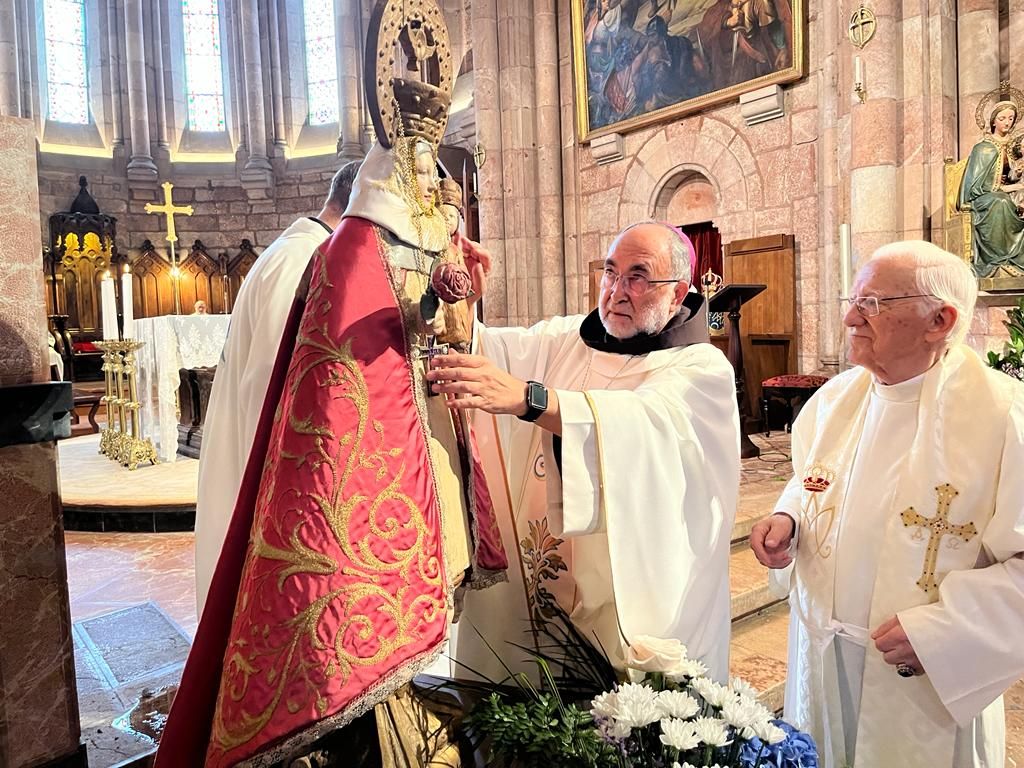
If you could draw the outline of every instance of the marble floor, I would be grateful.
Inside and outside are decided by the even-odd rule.
[[[197,624],[194,594],[192,533],[66,533],[66,543],[72,619],[75,624],[75,643],[83,737],[89,745],[91,768],[105,768],[152,748],[150,744],[110,724],[132,705],[143,688],[155,688],[177,681],[183,659],[183,647],[194,635]],[[732,567],[735,592],[741,593],[753,587],[758,577],[758,566],[741,547],[753,521],[770,511],[789,473],[789,439],[784,433],[774,433],[768,440],[756,439],[763,452],[761,458],[744,461],[740,508],[732,537],[737,541]],[[756,658],[761,668],[768,658],[784,675],[786,606],[782,603],[737,625],[733,640],[733,660],[741,666],[747,658]],[[1013,687],[1006,697],[1008,764],[1024,766],[1024,681]],[[136,664],[126,674],[117,662],[124,643],[103,640],[104,633],[88,622],[99,616],[128,628],[134,620],[136,629],[124,638],[145,647],[145,663]],[[756,679],[757,670],[741,670]]]

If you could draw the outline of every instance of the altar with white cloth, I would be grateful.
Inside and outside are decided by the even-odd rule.
[[[169,315],[135,320],[135,337],[144,343],[137,355],[137,376],[142,436],[151,440],[156,447],[160,460],[166,462],[175,461],[177,451],[179,406],[178,402],[179,370],[214,366],[218,363],[227,337],[230,315]]]

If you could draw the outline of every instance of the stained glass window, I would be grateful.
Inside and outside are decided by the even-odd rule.
[[[43,11],[47,91],[47,115],[50,120],[67,123],[89,124],[89,117],[85,38],[85,17],[84,0],[44,0]]]
[[[335,15],[334,0],[304,0],[304,16],[307,94],[309,111],[308,115],[310,125],[321,125],[337,122],[339,118],[337,58],[335,40]]]
[[[182,0],[182,12],[184,35],[186,94],[189,129],[196,131],[223,131],[225,127],[225,112],[219,12],[219,0]]]

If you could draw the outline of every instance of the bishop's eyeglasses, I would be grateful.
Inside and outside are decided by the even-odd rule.
[[[635,298],[645,294],[653,285],[662,284],[678,283],[681,279],[654,280],[638,273],[634,273],[622,275],[617,273],[613,270],[607,268],[603,270],[602,283],[608,287],[609,291],[613,291],[617,282],[621,280],[625,292]]]
[[[915,294],[906,296],[886,297],[865,296],[855,297],[850,297],[841,299],[843,312],[845,314],[848,310],[852,304],[862,316],[869,317],[873,317],[879,315],[881,310],[881,305],[885,303],[920,298],[938,298],[931,294]]]

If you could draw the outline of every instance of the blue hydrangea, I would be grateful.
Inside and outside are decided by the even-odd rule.
[[[815,742],[809,734],[799,731],[784,721],[775,719],[774,724],[786,732],[787,738],[778,744],[765,746],[762,753],[762,742],[755,737],[745,743],[740,754],[741,764],[746,768],[818,768],[818,757]],[[755,761],[760,753],[760,760],[756,767]]]

